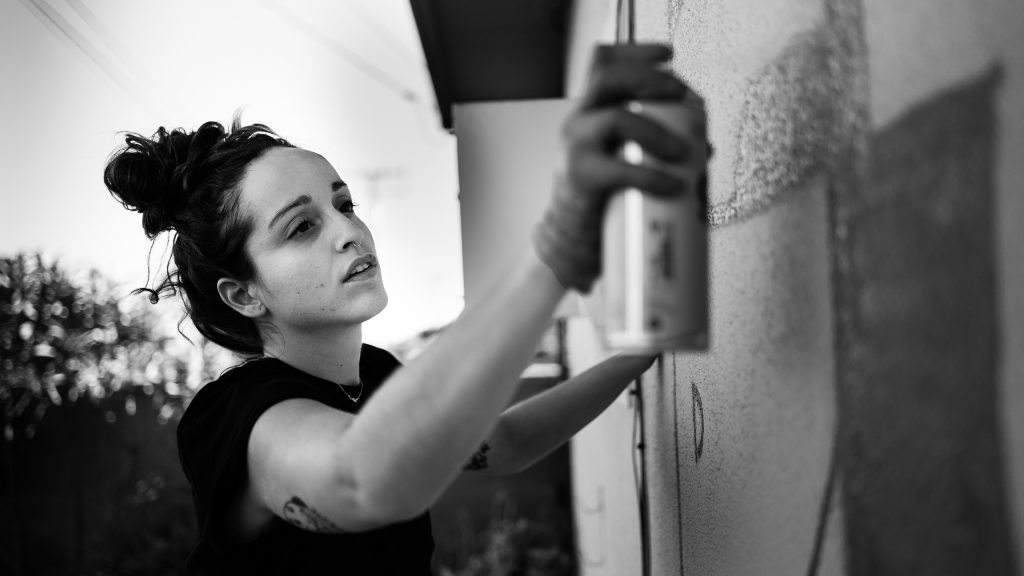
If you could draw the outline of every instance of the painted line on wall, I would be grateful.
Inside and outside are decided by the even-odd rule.
[[[673,419],[675,448],[676,492],[677,514],[677,533],[679,541],[678,549],[679,553],[679,572],[680,576],[684,574],[683,530],[683,503],[681,481],[681,470],[679,440],[678,392],[677,379],[677,371],[675,354],[672,363],[673,371],[671,385],[673,392]]]
[[[691,380],[692,410],[692,415],[694,438],[694,460],[697,464],[702,456],[704,445],[704,415],[702,398],[698,388],[695,382]]]

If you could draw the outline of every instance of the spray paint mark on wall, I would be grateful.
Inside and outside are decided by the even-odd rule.
[[[840,408],[839,456],[843,482],[849,573],[853,576],[876,574],[1015,574],[1009,527],[1000,440],[997,380],[998,320],[993,243],[996,98],[1001,71],[996,68],[981,77],[928,98],[873,136],[867,185],[860,195],[839,198],[846,236],[841,246],[848,254],[850,266],[842,278],[841,309],[849,319],[840,355],[844,368],[837,395]]]
[[[692,416],[694,439],[694,455],[695,463],[699,462],[703,453],[704,443],[704,415],[702,398],[696,383],[691,381],[692,409]]]
[[[780,55],[751,78],[744,91],[743,103],[736,121],[737,130],[734,142],[717,144],[731,147],[737,154],[731,170],[731,181],[714,182],[712,186],[726,193],[713,195],[726,198],[711,204],[710,225],[719,226],[743,220],[766,209],[821,170],[830,170],[849,155],[852,137],[867,130],[865,73],[866,59],[862,36],[862,10],[860,0],[825,0],[824,19],[820,25],[793,38]],[[674,36],[682,12],[695,21],[707,10],[703,2],[672,0],[668,6],[670,30]]]
[[[796,37],[778,58],[750,82],[738,124],[735,146],[738,154],[733,170],[732,194],[727,200],[714,204],[711,213],[712,223],[720,225],[744,219],[763,210],[819,170],[830,169],[848,148],[849,136],[867,125],[865,118],[859,118],[857,98],[864,96],[852,86],[857,77],[855,69],[863,66],[864,54],[849,49],[856,44],[850,40],[861,33],[859,10],[851,10],[847,5],[860,3],[838,0],[826,1],[826,19],[824,25]]]

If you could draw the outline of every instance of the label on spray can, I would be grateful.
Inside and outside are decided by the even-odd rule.
[[[624,352],[651,353],[667,350],[706,350],[708,343],[708,249],[706,187],[707,152],[705,148],[706,118],[701,101],[693,94],[678,102],[639,102],[631,104],[632,110],[652,118],[693,144],[688,159],[679,163],[668,163],[644,152],[637,143],[627,142],[622,151],[624,160],[673,173],[685,182],[685,189],[680,195],[670,198],[655,197],[635,189],[627,189],[610,198],[603,229],[604,341],[609,348]]]

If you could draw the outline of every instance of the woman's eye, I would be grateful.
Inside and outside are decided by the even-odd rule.
[[[344,213],[349,213],[354,212],[354,208],[359,205],[351,200],[346,200],[340,204],[337,208],[340,211]]]
[[[303,220],[289,233],[288,238],[292,238],[298,235],[303,234],[309,230],[312,226],[311,222],[307,220]]]

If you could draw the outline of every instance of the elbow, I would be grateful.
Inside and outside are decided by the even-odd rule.
[[[523,448],[524,441],[513,417],[507,412],[500,417],[491,434],[491,442],[494,446],[493,453],[485,460],[486,464],[483,471],[488,474],[498,476],[517,474],[528,468],[532,463],[525,455]]]

